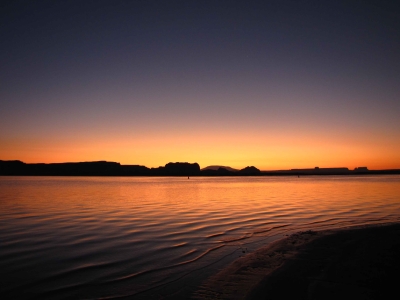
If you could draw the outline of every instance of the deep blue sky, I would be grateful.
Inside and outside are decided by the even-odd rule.
[[[264,169],[321,165],[345,165],[352,167],[362,164],[378,167],[400,167],[400,8],[395,1],[3,1],[0,10],[0,129],[0,159],[21,159],[27,162],[93,160],[103,159],[154,166],[177,160],[198,161],[202,166],[217,163],[239,167],[254,164]]]

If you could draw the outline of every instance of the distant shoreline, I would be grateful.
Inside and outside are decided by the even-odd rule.
[[[157,168],[150,168],[140,165],[122,165],[116,162],[99,161],[93,162],[53,163],[37,163],[29,164],[18,160],[10,161],[6,161],[0,160],[0,176],[175,176],[187,177],[208,176],[214,177],[227,176],[314,176],[337,175],[389,175],[400,174],[400,169],[370,170],[365,167],[361,167],[351,170],[345,167],[333,168],[319,168],[279,170],[267,171],[261,171],[253,166],[249,166],[240,170],[235,170],[229,167],[223,167],[213,166],[214,168],[207,167],[203,169],[196,163],[179,162],[166,164]]]

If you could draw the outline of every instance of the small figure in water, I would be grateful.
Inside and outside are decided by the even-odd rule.
[[[188,178],[189,180],[189,175]]]

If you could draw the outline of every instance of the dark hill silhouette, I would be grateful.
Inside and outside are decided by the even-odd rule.
[[[378,175],[385,174],[400,174],[400,169],[370,170],[366,167],[360,167],[350,170],[344,167],[338,168],[320,168],[318,167],[306,169],[277,170],[273,171],[261,171],[252,165],[238,171],[234,171],[220,166],[218,169],[208,168],[201,170],[198,163],[179,162],[173,163],[167,163],[165,166],[151,169],[140,165],[121,165],[120,163],[103,161],[87,162],[51,163],[50,164],[40,163],[27,164],[18,160],[6,161],[0,160],[0,175],[23,176],[278,176],[321,175],[357,175],[374,174]]]
[[[128,176],[132,175],[145,176],[151,175],[151,170],[148,168],[144,166],[138,165],[121,165],[120,169],[121,167],[122,176]]]
[[[223,167],[219,167],[218,169],[214,168],[214,166],[210,166],[213,168],[208,168],[208,167],[201,170],[201,175],[206,176],[244,176],[263,175],[260,170],[253,166],[249,166],[243,169],[239,170],[232,171]]]
[[[4,161],[0,160],[0,175],[26,175],[22,173],[24,173],[26,166],[26,164],[21,161],[17,160],[8,161]]]
[[[200,168],[199,164],[195,163],[179,162],[173,163],[169,162],[171,163],[166,164],[164,168],[166,175],[171,175],[176,176],[174,175],[184,176],[188,176],[199,175],[200,173]]]
[[[361,173],[359,174],[364,173],[368,173],[369,171],[367,167],[356,167],[354,170],[355,173]]]
[[[239,175],[260,175],[261,173],[261,171],[255,167],[253,166],[247,166],[249,167],[245,167],[245,168],[238,171]]]
[[[121,165],[115,162],[97,161],[97,162],[55,163],[45,164],[43,163],[27,164],[17,161],[8,162],[0,161],[0,174],[5,175],[31,175],[54,176],[91,176],[114,175],[119,175]]]
[[[150,175],[150,169],[144,166],[128,165],[121,166],[120,163],[103,161],[91,162],[79,162],[57,163],[44,164],[44,163],[27,164],[20,161],[0,161],[0,175],[27,175],[56,176],[113,176],[136,175]]]
[[[201,170],[201,175],[204,176],[233,176],[237,175],[237,171],[234,171],[234,172],[222,167],[220,167],[217,169],[210,168],[208,169],[206,168]]]
[[[351,172],[348,168],[344,167],[334,168],[322,168],[316,167],[312,169],[293,169],[290,171],[294,171],[292,172],[301,174],[320,175],[327,175],[325,174],[334,175],[345,175],[350,173]]]
[[[214,170],[216,171],[221,168],[225,169],[231,172],[236,172],[240,170],[236,169],[235,169],[228,166],[210,165],[212,166],[208,166],[202,169],[201,170],[201,171],[210,170]]]
[[[174,162],[176,163],[169,162],[171,163],[167,163],[164,167],[152,168],[151,169],[151,174],[157,176],[189,176],[200,175],[200,167],[197,163],[179,162]]]

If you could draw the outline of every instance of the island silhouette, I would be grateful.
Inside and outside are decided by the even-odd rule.
[[[211,166],[200,169],[199,163],[177,162],[170,162],[163,166],[155,168],[150,168],[140,165],[122,165],[117,162],[100,161],[86,162],[44,163],[27,163],[17,160],[8,161],[0,160],[0,175],[7,176],[108,176],[286,176],[291,175],[295,176],[314,175],[354,175],[377,174],[400,174],[400,169],[370,170],[366,167],[359,167],[352,170],[345,167],[331,168],[321,168],[317,167],[302,169],[277,170],[269,171],[262,171],[252,165],[239,170],[228,167],[216,166]]]

